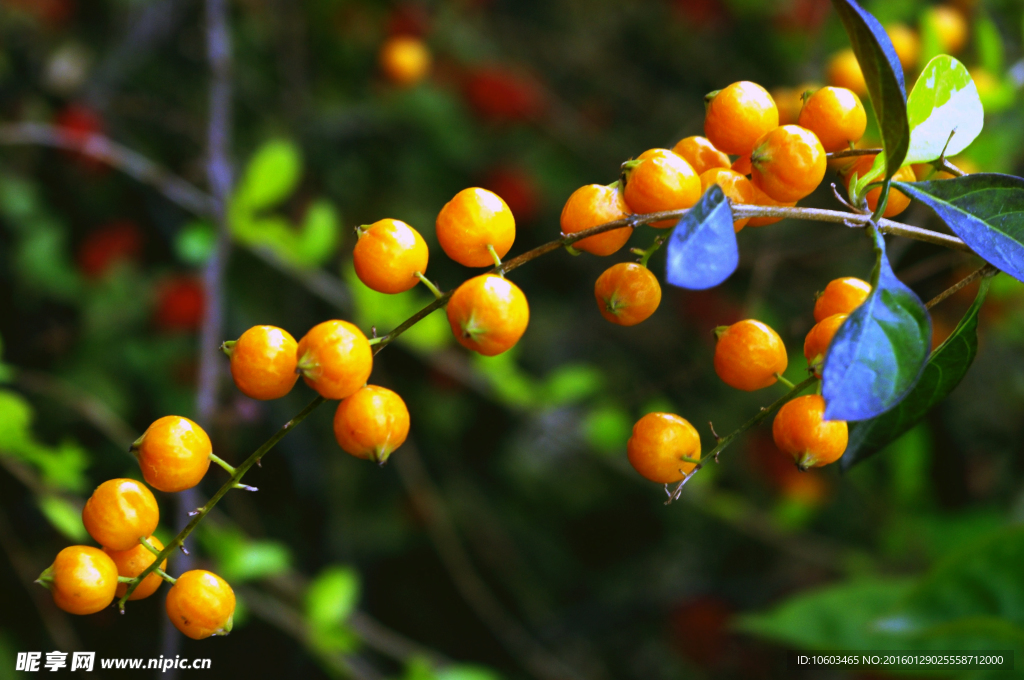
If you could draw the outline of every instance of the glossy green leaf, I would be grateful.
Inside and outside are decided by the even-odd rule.
[[[234,201],[235,205],[254,211],[262,210],[278,204],[293,192],[300,178],[302,167],[301,153],[296,145],[289,141],[279,139],[269,141],[257,150],[249,162],[235,192]]]
[[[910,129],[907,114],[907,99],[902,68],[892,43],[882,25],[854,0],[833,0],[833,4],[842,21],[865,79],[870,97],[870,102],[881,131],[885,155],[888,160],[885,173],[886,180],[892,177],[901,166],[908,150],[910,139]]]
[[[357,605],[361,587],[358,573],[350,567],[336,565],[325,568],[312,582],[307,589],[305,599],[306,615],[312,625],[319,627],[330,626],[342,623],[350,615]]]
[[[978,173],[959,178],[910,183],[894,183],[904,193],[927,204],[952,231],[986,261],[1017,279],[1024,281],[1024,179],[1008,175],[992,173]]]
[[[931,60],[925,67],[907,101],[907,113],[911,129],[910,145],[903,164],[932,161],[942,157],[944,149],[947,157],[951,157],[961,152],[977,138],[983,127],[984,111],[975,85],[965,66],[949,55],[940,55]]]
[[[737,626],[740,630],[803,649],[884,649],[893,647],[891,636],[874,628],[875,621],[890,616],[894,608],[911,589],[914,582],[908,579],[893,577],[874,577],[799,593],[767,613],[743,616]]]
[[[984,279],[973,304],[949,337],[931,354],[919,381],[909,395],[893,409],[875,418],[854,423],[850,426],[848,446],[839,463],[844,471],[874,454],[907,431],[948,395],[960,382],[973,362],[977,351],[977,332],[978,316],[989,286],[990,279]]]
[[[874,418],[898,405],[914,388],[927,362],[931,340],[931,324],[929,314],[916,294],[893,274],[885,249],[885,242],[881,233],[873,230],[877,260],[872,279],[872,292],[838,329],[829,348],[823,371],[822,394],[826,403],[825,418],[832,420],[858,421]]]

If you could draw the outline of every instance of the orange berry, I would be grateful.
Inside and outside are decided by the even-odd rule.
[[[695,467],[696,463],[684,462],[682,458],[699,460],[701,455],[701,447],[699,434],[689,422],[677,415],[666,413],[649,413],[641,418],[633,427],[632,434],[627,444],[627,454],[629,462],[640,475],[654,482],[666,484],[680,481]]]
[[[646,267],[637,263],[618,263],[604,271],[598,278],[595,284],[595,295],[600,313],[607,320],[620,326],[633,326],[649,318],[656,310],[660,304],[662,293],[660,285],[654,274]]]
[[[761,86],[748,81],[741,81],[732,84],[721,90],[708,94],[705,99],[707,105],[704,128],[706,136],[716,148],[728,154],[743,155],[751,153],[758,139],[779,125],[779,112],[770,94]]]
[[[702,192],[707,190],[711,185],[718,185],[732,204],[753,204],[757,198],[753,184],[747,177],[731,169],[721,168],[713,168],[700,175]],[[734,231],[738,232],[747,224],[749,217],[734,221]]]
[[[795,125],[777,127],[759,139],[751,155],[752,169],[752,182],[769,196],[778,201],[785,202],[797,201],[811,194],[823,180],[826,168],[826,154],[815,133]]]
[[[778,109],[779,121],[779,125],[796,124],[803,101],[801,95],[803,93],[796,88],[782,87],[770,90],[770,94]]]
[[[406,35],[400,35],[388,39],[381,48],[379,55],[380,65],[387,78],[397,85],[404,86],[412,85],[420,81],[430,70],[432,58],[429,50],[425,44],[418,38]]]
[[[388,389],[379,386],[367,385],[340,402],[334,417],[333,426],[337,441],[342,449],[353,456],[383,464],[394,450],[403,444],[410,429],[410,417],[407,407],[399,395]]]
[[[233,590],[223,579],[211,572],[203,570],[193,570],[183,573],[169,591],[166,600],[166,611],[172,623],[182,634],[197,640],[207,638],[213,635],[227,635],[232,629],[236,600]]]
[[[453,260],[468,267],[484,267],[493,265],[493,259],[488,249],[488,245],[492,246],[499,257],[504,257],[511,247],[515,239],[515,221],[511,210],[497,194],[481,188],[469,188],[461,191],[441,209],[436,221],[436,234],[443,251]]]
[[[936,30],[942,52],[953,55],[961,51],[966,43],[968,36],[968,28],[966,20],[963,14],[955,8],[947,6],[940,5],[931,8],[926,12],[923,20],[931,22]]]
[[[883,217],[887,218],[895,216],[903,212],[911,204],[911,198],[892,187],[890,191]],[[874,155],[860,156],[857,161],[847,172],[847,188],[849,192],[854,173],[859,177],[863,177],[871,168],[875,159]],[[909,182],[917,181],[912,167],[908,165],[900,168],[893,177],[894,181]],[[881,194],[881,187],[877,187],[867,192],[865,196],[869,210],[874,211],[876,207]]]
[[[729,168],[731,164],[728,155],[717,149],[707,138],[699,136],[691,136],[680,140],[671,150],[688,162],[696,174],[701,174],[712,168]]]
[[[736,159],[731,165],[731,169],[742,175],[749,177],[752,171],[752,168],[749,153]]]
[[[165,416],[153,422],[132,448],[133,453],[137,456],[145,481],[156,489],[166,492],[177,492],[194,487],[200,482],[208,469],[213,447],[208,436],[201,427],[189,419],[178,416]],[[152,533],[151,529],[138,534],[134,538]]]
[[[516,344],[525,331],[529,320],[529,309],[525,295],[515,284],[497,275],[485,274],[470,279],[459,286],[450,299],[447,306],[447,316],[455,337],[463,346],[486,356],[492,356],[505,352]]]
[[[828,86],[819,90],[809,97],[804,105],[799,117],[799,125],[815,134],[826,152],[840,151],[848,148],[862,138],[866,129],[867,121],[866,112],[858,96],[850,89]]]
[[[699,178],[689,163],[677,154],[667,149],[651,149],[641,154],[632,166],[628,169],[624,196],[628,207],[635,213],[642,214],[691,208],[699,199],[701,194]],[[674,226],[679,220],[669,219],[649,224],[653,227],[662,228]]]
[[[797,202],[780,202],[773,199],[751,183],[754,194],[752,205],[774,207],[794,207]],[[753,228],[767,226],[778,222],[785,218],[777,217],[759,217],[749,219],[747,226]]]
[[[627,217],[630,213],[617,182],[610,186],[591,184],[582,187],[573,192],[563,208],[560,219],[561,231],[564,236]],[[619,250],[629,239],[633,231],[632,227],[623,227],[585,238],[574,243],[573,248],[599,256],[610,255]]]
[[[823,466],[838,460],[845,450],[848,442],[848,429],[846,421],[825,421],[823,417],[825,406],[824,399],[819,395],[806,395],[795,398],[783,405],[775,417],[772,428],[774,441],[779,449],[792,457],[800,469]]]
[[[231,375],[238,389],[248,397],[260,400],[278,399],[289,393],[297,380],[297,344],[293,336],[283,329],[267,325],[250,327],[234,342],[225,343],[224,348],[229,353]]]
[[[834,54],[830,59],[826,68],[828,82],[834,86],[846,88],[863,97],[867,94],[867,86],[860,66],[852,49],[848,48]]]
[[[776,373],[783,374],[789,364],[785,346],[778,334],[764,323],[754,320],[742,320],[730,326],[716,328],[717,340],[714,357],[714,367],[717,374],[725,383],[737,389],[748,391],[761,389],[777,382]]]
[[[920,40],[914,30],[903,24],[896,23],[886,27],[886,31],[892,43],[902,67],[905,71],[909,71],[917,67],[920,51]]]
[[[130,549],[122,551],[115,551],[104,546],[103,551],[108,554],[116,566],[119,576],[134,578],[138,576],[155,561],[156,557],[153,553],[140,543]],[[141,581],[128,599],[132,601],[147,598],[157,590],[163,582],[163,578],[154,572]],[[163,551],[164,545],[156,537],[151,535],[147,538],[149,542],[157,551]],[[117,597],[123,597],[127,590],[128,584],[119,582],[116,592]],[[165,559],[158,568],[166,570],[167,560]]]
[[[870,284],[856,277],[842,277],[829,282],[825,289],[816,299],[813,314],[816,322],[820,322],[835,314],[850,314],[865,301],[870,294],[872,289]]]
[[[846,319],[848,315],[843,313],[838,313],[827,317],[819,322],[810,330],[805,338],[803,350],[809,366],[816,376],[820,377],[826,354],[828,349],[835,334]]]
[[[93,539],[105,547],[115,550],[127,550],[138,545],[141,537],[149,536],[157,527],[159,520],[159,509],[155,497],[145,485],[133,479],[111,479],[99,485],[87,501],[82,512],[83,524]]]
[[[419,283],[417,273],[426,274],[429,255],[428,247],[420,234],[406,223],[396,219],[382,219],[360,230],[358,240],[353,251],[353,262],[356,273],[360,280],[371,289],[381,293],[394,294],[409,290]]]
[[[90,546],[69,546],[59,552],[52,565],[43,572],[38,581],[50,590],[55,604],[66,612],[77,615],[93,614],[102,610],[113,602],[118,582],[118,574],[117,567],[109,556],[101,550]]]
[[[297,349],[298,369],[302,372],[305,382],[322,396],[329,399],[344,399],[366,384],[372,370],[373,356],[370,344],[360,329],[349,322],[338,320],[329,320],[314,326],[300,341]]]

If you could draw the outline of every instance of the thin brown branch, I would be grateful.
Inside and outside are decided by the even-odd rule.
[[[926,303],[926,308],[930,309],[937,305],[977,280],[981,278],[997,274],[999,270],[990,264],[986,264],[970,274]]]

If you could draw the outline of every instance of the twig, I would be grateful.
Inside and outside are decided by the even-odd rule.
[[[449,571],[455,585],[465,600],[514,658],[536,677],[548,680],[562,680],[581,677],[576,672],[546,650],[505,608],[492,592],[472,564],[438,491],[428,474],[413,442],[407,440],[403,447],[403,455],[395,457],[394,465],[413,502],[424,521],[439,556]]]
[[[926,308],[930,309],[977,280],[984,277],[993,276],[1000,271],[990,264],[986,264],[970,274],[926,303]]]
[[[729,434],[718,439],[715,447],[707,454],[701,457],[701,461],[670,491],[666,490],[668,497],[666,505],[671,503],[679,498],[686,483],[710,460],[717,460],[720,453],[726,448],[740,435],[764,420],[777,409],[800,393],[812,384],[817,381],[816,377],[810,376],[791,389],[784,395],[767,407],[762,408],[756,415]]]

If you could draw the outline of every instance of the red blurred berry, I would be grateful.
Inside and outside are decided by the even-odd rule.
[[[481,182],[480,186],[493,192],[502,198],[509,207],[517,221],[528,221],[535,217],[539,209],[540,197],[538,188],[534,180],[528,173],[521,169],[513,166],[500,166],[494,168],[487,173]]]
[[[694,28],[705,28],[718,23],[726,18],[726,10],[720,0],[673,0],[673,8],[682,21],[688,26]]]
[[[139,257],[142,247],[142,237],[138,226],[130,221],[116,221],[96,229],[87,236],[78,249],[77,260],[80,270],[85,277],[91,279],[101,278],[112,266],[119,262],[134,260]]]
[[[389,36],[402,36],[423,37],[430,31],[430,17],[426,7],[422,3],[412,2],[407,2],[400,4],[393,8],[387,19],[386,30]]]
[[[532,79],[498,66],[480,67],[470,72],[464,84],[465,96],[469,104],[479,116],[487,120],[502,122],[522,121],[534,118],[541,114],[545,107],[544,97],[540,86]]]
[[[54,123],[62,132],[67,134],[73,143],[82,144],[87,142],[92,134],[103,134],[105,130],[103,121],[100,115],[88,106],[77,103],[67,105],[55,118]],[[92,157],[80,153],[76,151],[66,150],[64,154],[75,161],[81,168],[94,174],[105,171],[107,166],[102,162]]]
[[[201,325],[205,307],[205,296],[200,281],[188,276],[179,276],[165,282],[159,289],[154,320],[159,329],[170,332],[195,330]]]

